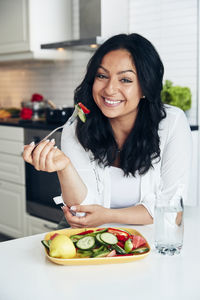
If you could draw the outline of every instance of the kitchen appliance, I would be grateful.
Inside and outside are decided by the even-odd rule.
[[[51,108],[47,108],[46,111],[46,122],[52,124],[58,124],[63,125],[68,119],[72,114],[74,109],[73,107],[62,107],[58,108],[54,108],[56,109]]]
[[[50,173],[35,170],[33,166],[25,162],[26,189],[26,209],[29,214],[34,216],[54,222],[59,223],[63,216],[63,211],[53,202],[53,197],[60,195],[61,191],[59,181],[56,172]],[[33,140],[36,144],[45,137],[52,130],[43,130],[39,129],[25,128],[24,131],[24,138],[25,144],[30,144]],[[57,131],[51,138],[55,138],[56,144],[60,149],[61,131]]]
[[[129,0],[79,0],[79,17],[78,21],[79,27],[79,39],[58,42],[46,44],[41,44],[41,49],[69,48],[73,48],[76,50],[87,51],[96,49],[99,45],[103,43],[108,37],[121,33],[127,33],[128,31],[129,2]]]

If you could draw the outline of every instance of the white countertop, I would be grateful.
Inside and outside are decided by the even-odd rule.
[[[81,300],[128,299],[137,299],[188,300],[200,300],[200,277],[199,273],[200,267],[200,208],[187,208],[185,214],[185,225],[184,246],[181,254],[172,257],[168,256],[163,256],[155,252],[153,245],[153,225],[145,226],[131,226],[142,233],[148,241],[152,248],[151,253],[144,259],[128,263],[120,264],[81,266],[63,266],[55,264],[47,260],[41,241],[45,234],[41,234],[0,243],[0,300],[57,300],[63,299],[74,300],[78,299]]]

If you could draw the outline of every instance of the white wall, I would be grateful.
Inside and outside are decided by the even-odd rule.
[[[198,0],[130,0],[129,19],[129,32],[136,32],[145,36],[155,45],[165,65],[165,78],[171,80],[176,84],[185,85],[190,87],[192,91],[193,101],[191,110],[189,116],[191,124],[196,124],[197,100],[197,2]],[[4,64],[0,64],[0,106],[20,106],[20,101],[30,99],[32,93],[42,93],[47,98],[52,100],[58,105],[73,105],[73,91],[80,82],[90,55],[89,53],[81,54],[77,52],[73,61],[67,62],[47,62],[43,63],[35,62],[29,63],[23,62]],[[79,34],[78,29],[78,0],[73,0],[73,34],[74,38],[78,38]]]
[[[139,0],[141,1],[130,0],[130,13],[129,17],[130,25],[130,32],[137,32],[149,39],[156,47],[160,55],[165,67],[165,72],[164,79],[169,79],[176,85],[189,86],[192,92],[192,108],[189,113],[190,122],[194,124],[196,123],[197,113],[197,96],[198,88],[197,73],[198,67],[197,60],[198,42],[197,38],[198,14],[198,0]]]

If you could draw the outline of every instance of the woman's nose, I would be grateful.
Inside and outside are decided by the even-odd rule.
[[[115,79],[111,79],[111,77],[106,83],[106,85],[104,89],[105,93],[108,95],[112,95],[116,93],[118,89],[118,85],[116,80]]]

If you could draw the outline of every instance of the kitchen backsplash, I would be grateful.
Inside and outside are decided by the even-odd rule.
[[[172,80],[175,85],[190,86],[192,93],[192,108],[188,114],[189,121],[193,125],[197,124],[198,96],[198,80],[197,76],[198,72],[197,55],[198,44],[197,33],[197,0],[164,0],[160,1],[156,0],[149,0],[148,5],[145,5],[146,0],[136,1],[130,0],[129,19],[129,31],[140,33],[149,39],[156,47],[160,54],[165,66],[165,79]],[[43,94],[45,98],[50,99],[58,105],[64,105],[71,106],[73,103],[73,96],[74,90],[81,80],[85,71],[86,65],[91,55],[90,53],[73,52],[73,60],[62,62],[20,62],[4,63],[0,65],[0,106],[6,107],[11,106],[20,106],[21,101],[29,100],[33,93],[39,93]],[[73,0],[72,10],[73,18],[73,38],[79,38],[78,25],[78,0]]]
[[[75,59],[67,62],[33,62],[29,63],[23,62],[11,64],[6,64],[0,67],[0,105],[4,107],[13,106],[19,107],[21,102],[25,100],[30,100],[32,93],[41,93],[46,99],[50,99],[58,105],[64,105],[71,106],[73,103],[73,96],[74,90],[81,80],[85,71],[86,64],[91,55],[87,52],[81,59],[79,54],[74,54]]]

